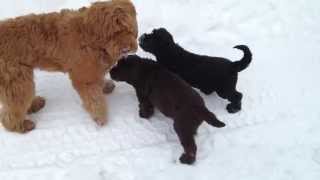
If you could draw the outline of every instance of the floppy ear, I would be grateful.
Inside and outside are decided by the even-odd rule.
[[[109,27],[109,32],[111,36],[119,32],[123,31],[127,29],[129,32],[130,27],[132,27],[132,25],[130,23],[130,17],[128,13],[126,13],[124,9],[120,7],[116,7],[113,11],[111,17],[111,24]]]
[[[131,23],[135,22],[133,21],[130,13],[120,5],[114,5],[114,7],[112,7],[109,3],[111,2],[95,2],[88,10],[88,12],[85,18],[85,23],[87,30],[89,34],[94,35],[100,40],[105,39],[103,40],[107,40],[109,39],[115,34],[124,30],[128,29],[129,32],[131,27],[133,27]],[[118,0],[121,1],[123,0]]]

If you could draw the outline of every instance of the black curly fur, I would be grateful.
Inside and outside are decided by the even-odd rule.
[[[194,54],[185,50],[180,46],[174,42],[172,35],[164,28],[156,29],[151,33],[142,35],[139,40],[142,49],[155,55],[157,60],[159,63],[178,75],[194,87],[199,89],[207,95],[216,92],[221,97],[230,101],[231,103],[226,106],[229,113],[235,113],[241,110],[241,106],[242,94],[236,90],[236,86],[238,78],[238,73],[248,67],[252,59],[252,55],[250,49],[244,45],[240,45],[233,47],[244,52],[244,56],[240,61],[232,62],[226,58],[218,57],[212,57]]]
[[[117,81],[124,81],[130,84],[135,88],[139,103],[139,115],[144,118],[150,118],[154,112],[154,107],[158,108],[166,116],[171,117],[174,121],[174,128],[184,149],[184,153],[181,155],[180,160],[182,163],[191,164],[195,161],[197,148],[194,137],[198,128],[203,121],[205,121],[213,126],[221,128],[225,126],[225,124],[217,119],[216,116],[207,109],[203,100],[199,94],[188,84],[177,76],[161,66],[155,61],[144,59],[134,55],[120,60],[117,66],[110,71],[111,78]]]

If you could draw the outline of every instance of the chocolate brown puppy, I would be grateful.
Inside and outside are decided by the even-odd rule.
[[[125,81],[134,87],[139,101],[139,115],[144,118],[149,118],[153,115],[155,106],[164,114],[174,120],[174,128],[184,149],[184,152],[180,158],[181,163],[192,164],[196,159],[196,154],[197,148],[194,137],[198,128],[204,120],[205,121],[212,126],[220,128],[225,126],[225,124],[217,119],[216,116],[207,109],[201,96],[184,81],[152,60],[144,59],[134,55],[120,60],[117,66],[110,71],[111,78],[117,81]]]

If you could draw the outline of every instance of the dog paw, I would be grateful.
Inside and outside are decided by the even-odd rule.
[[[115,88],[115,85],[113,81],[111,80],[106,80],[106,81],[103,88],[103,92],[104,94],[108,94],[112,93]]]
[[[148,108],[146,109],[140,109],[139,112],[139,116],[142,118],[149,119],[153,114],[154,113],[153,108]]]
[[[241,107],[237,105],[232,104],[228,104],[226,108],[229,113],[236,113],[240,111],[241,109]]]
[[[185,153],[181,155],[180,159],[179,159],[182,164],[189,164],[190,165],[194,163],[196,159],[195,156],[196,155],[190,155]]]
[[[23,133],[26,133],[34,129],[35,127],[35,123],[30,120],[24,120],[23,123]]]
[[[34,98],[32,103],[27,113],[30,114],[35,113],[39,111],[44,107],[46,102],[44,98],[39,96],[38,96]]]
[[[94,118],[94,120],[98,126],[103,126],[107,123],[107,119],[105,118]]]

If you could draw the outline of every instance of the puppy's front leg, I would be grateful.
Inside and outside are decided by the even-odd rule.
[[[140,117],[148,119],[154,114],[154,107],[148,98],[147,95],[146,95],[141,91],[137,90],[136,93],[138,98],[139,104],[139,113]]]
[[[107,108],[106,101],[105,97],[103,93],[103,82],[87,83],[80,82],[78,81],[72,80],[72,84],[79,94],[83,102],[84,107],[89,113],[93,119],[98,125],[103,126],[107,121]]]
[[[139,113],[140,117],[148,119],[154,114],[154,108],[152,104],[148,102],[145,101],[145,102],[140,103],[139,106]]]

